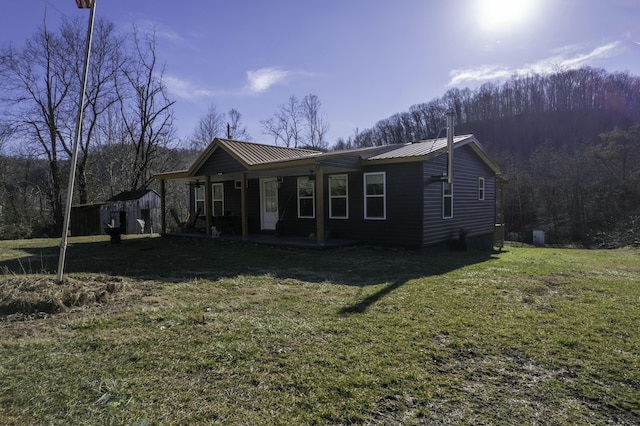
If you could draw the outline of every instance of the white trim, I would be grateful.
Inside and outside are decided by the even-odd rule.
[[[335,175],[329,175],[328,180],[329,186],[328,190],[329,200],[329,219],[349,219],[349,208],[348,185],[348,174],[337,174]],[[345,195],[332,195],[332,185],[333,179],[337,178],[344,178],[345,182]],[[345,199],[345,216],[335,216],[333,212],[333,199]]]
[[[297,180],[296,190],[297,196],[297,206],[298,218],[311,219],[315,218],[315,181],[310,180],[308,177],[298,177]],[[312,202],[312,214],[309,216],[302,216],[301,212],[300,203],[301,200],[309,200],[309,198]],[[311,189],[311,194],[301,197],[300,192],[300,182],[308,182],[312,185],[310,187]]]
[[[201,214],[205,216],[205,184],[197,184],[199,185],[194,185],[194,211],[197,212],[198,210],[198,203],[201,203],[202,207]],[[201,192],[201,199],[199,196],[199,192]]]
[[[371,220],[386,220],[386,172],[370,172],[363,174],[363,189],[364,211],[364,219]],[[367,195],[367,177],[376,175],[382,175],[382,194],[377,194]],[[367,206],[367,201],[371,198],[382,198],[383,204],[383,213],[382,217],[374,216],[369,217]]]
[[[211,199],[212,207],[211,211],[213,216],[216,216],[215,211],[215,202],[217,201],[222,203],[219,216],[223,216],[224,214],[224,204],[225,206],[224,197],[224,184],[222,183],[212,183]],[[217,199],[215,197],[215,192],[214,188],[216,187],[220,187],[221,189],[221,198]]]

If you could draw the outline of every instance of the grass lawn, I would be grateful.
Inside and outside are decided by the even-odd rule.
[[[110,245],[107,237],[71,238],[64,285],[55,284],[58,251],[57,240],[0,241],[0,424],[105,424],[128,425],[183,424],[464,424],[487,425],[640,424],[640,249],[623,249],[607,251],[508,247],[502,253],[454,253],[422,254],[403,250],[355,247],[323,251],[286,249],[204,240],[126,237],[120,245]]]

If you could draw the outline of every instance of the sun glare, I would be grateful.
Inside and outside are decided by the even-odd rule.
[[[503,31],[524,24],[533,12],[533,7],[536,0],[477,0],[478,14],[478,23],[483,29],[491,31]]]

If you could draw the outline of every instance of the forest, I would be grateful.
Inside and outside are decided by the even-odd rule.
[[[503,176],[508,182],[505,188],[504,219],[509,239],[530,242],[532,229],[545,230],[548,244],[611,247],[640,244],[640,78],[623,71],[611,73],[598,68],[557,69],[551,74],[513,75],[508,81],[486,83],[477,88],[450,89],[440,97],[381,120],[369,129],[355,130],[351,136],[331,142],[324,140],[328,124],[318,96],[292,97],[272,117],[260,122],[274,143],[334,150],[403,143],[444,136],[447,110],[456,113],[456,134],[473,133],[503,169]],[[132,37],[119,36],[109,21],[97,21],[80,144],[74,204],[103,201],[121,191],[156,187],[153,173],[186,168],[213,135],[249,139],[240,114],[235,108],[226,115],[209,108],[190,141],[181,141],[175,136],[172,111],[174,101],[169,98],[160,59],[156,55],[156,34],[132,29]],[[69,19],[55,32],[43,27],[22,46],[2,46],[0,50],[0,239],[61,235],[63,209],[81,77],[83,24]],[[185,209],[185,200],[177,197],[167,202],[178,210]]]
[[[554,244],[574,244],[587,247],[614,247],[640,244],[640,78],[625,72],[609,73],[601,69],[582,68],[558,71],[547,75],[534,74],[514,77],[503,83],[486,83],[476,89],[450,89],[441,97],[425,103],[411,106],[409,110],[379,121],[372,128],[357,132],[349,138],[337,141],[335,147],[339,149],[399,143],[445,135],[445,116],[447,111],[454,111],[456,116],[456,134],[473,133],[503,169],[503,176],[508,182],[505,188],[505,225],[509,238],[530,243],[533,228],[546,231],[547,242]]]

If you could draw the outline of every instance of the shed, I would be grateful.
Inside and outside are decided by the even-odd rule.
[[[159,194],[152,190],[148,189],[129,191],[122,192],[109,199],[100,206],[100,221],[103,226],[108,226],[122,229],[124,233],[152,233],[154,224],[159,223],[160,207],[160,198]],[[104,233],[104,229],[101,229],[101,233]]]

